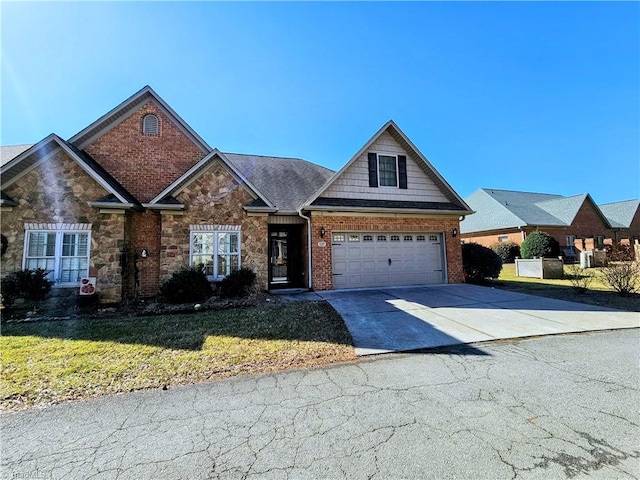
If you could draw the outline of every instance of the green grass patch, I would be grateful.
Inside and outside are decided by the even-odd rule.
[[[0,386],[3,409],[16,409],[33,406],[40,406],[99,395],[212,380],[242,374],[265,372],[351,360],[355,358],[349,333],[339,315],[325,302],[297,302],[265,307],[242,308],[193,314],[7,323],[3,325],[0,340],[3,370]]]
[[[491,286],[507,290],[588,304],[629,311],[640,311],[640,295],[634,294],[627,297],[623,297],[614,292],[604,281],[601,275],[600,268],[591,268],[586,271],[594,277],[587,292],[578,292],[573,286],[569,278],[557,279],[544,279],[521,277],[517,277],[515,273],[515,264],[504,264],[499,278],[491,282]],[[570,267],[565,265],[565,274],[571,273]]]

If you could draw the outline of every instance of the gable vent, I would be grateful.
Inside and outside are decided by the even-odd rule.
[[[157,116],[152,114],[148,114],[143,118],[143,122],[142,129],[144,135],[159,135],[159,121]]]

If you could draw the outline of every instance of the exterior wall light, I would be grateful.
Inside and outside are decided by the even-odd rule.
[[[141,257],[143,258],[147,258],[148,256],[148,250],[146,249],[142,249],[141,253]]]
[[[324,238],[325,234],[325,229],[326,228],[322,227],[320,229],[320,237],[323,238]]]
[[[457,228],[454,228],[452,232],[452,236],[455,237],[458,235],[458,231]]]

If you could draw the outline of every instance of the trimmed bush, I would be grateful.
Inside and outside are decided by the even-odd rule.
[[[249,268],[243,267],[238,270],[232,272],[220,282],[219,291],[219,295],[224,298],[241,297],[247,295],[251,291],[256,279],[256,274]]]
[[[210,283],[206,276],[200,269],[192,267],[187,267],[175,273],[161,285],[159,292],[159,296],[162,301],[173,304],[197,302],[201,302],[206,300],[212,296],[212,288]]]
[[[516,258],[520,256],[520,247],[518,244],[511,242],[507,242],[505,243],[500,243],[494,244],[491,248],[501,259],[503,264],[508,263],[514,263]]]
[[[50,292],[53,284],[47,277],[49,271],[39,268],[33,270],[27,269],[14,272],[2,279],[1,286],[4,306],[9,307],[19,298],[34,302],[39,302],[45,299]]]
[[[522,258],[527,259],[538,258],[550,258],[560,256],[560,247],[558,241],[546,233],[535,230],[528,235],[522,243],[520,250]]]
[[[463,269],[466,279],[471,282],[482,282],[490,278],[497,278],[501,272],[502,266],[502,262],[499,256],[491,249],[475,243],[462,244],[462,251]]]

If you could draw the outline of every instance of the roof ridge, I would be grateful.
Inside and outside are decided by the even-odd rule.
[[[485,191],[494,191],[514,193],[532,194],[536,195],[553,196],[558,197],[569,198],[563,195],[557,194],[544,193],[527,191],[515,190],[511,190],[495,188],[482,187],[480,190]]]
[[[613,202],[603,203],[598,206],[605,206],[617,204],[632,202],[636,202],[640,203],[640,199],[627,199],[629,200],[624,200]]]
[[[286,160],[293,160],[303,162],[313,166],[321,168],[326,170],[330,172],[336,172],[331,169],[305,159],[297,157],[285,157],[268,155],[252,154],[241,153],[233,152],[221,152],[227,155],[232,155],[247,156],[265,158],[270,158]]]

